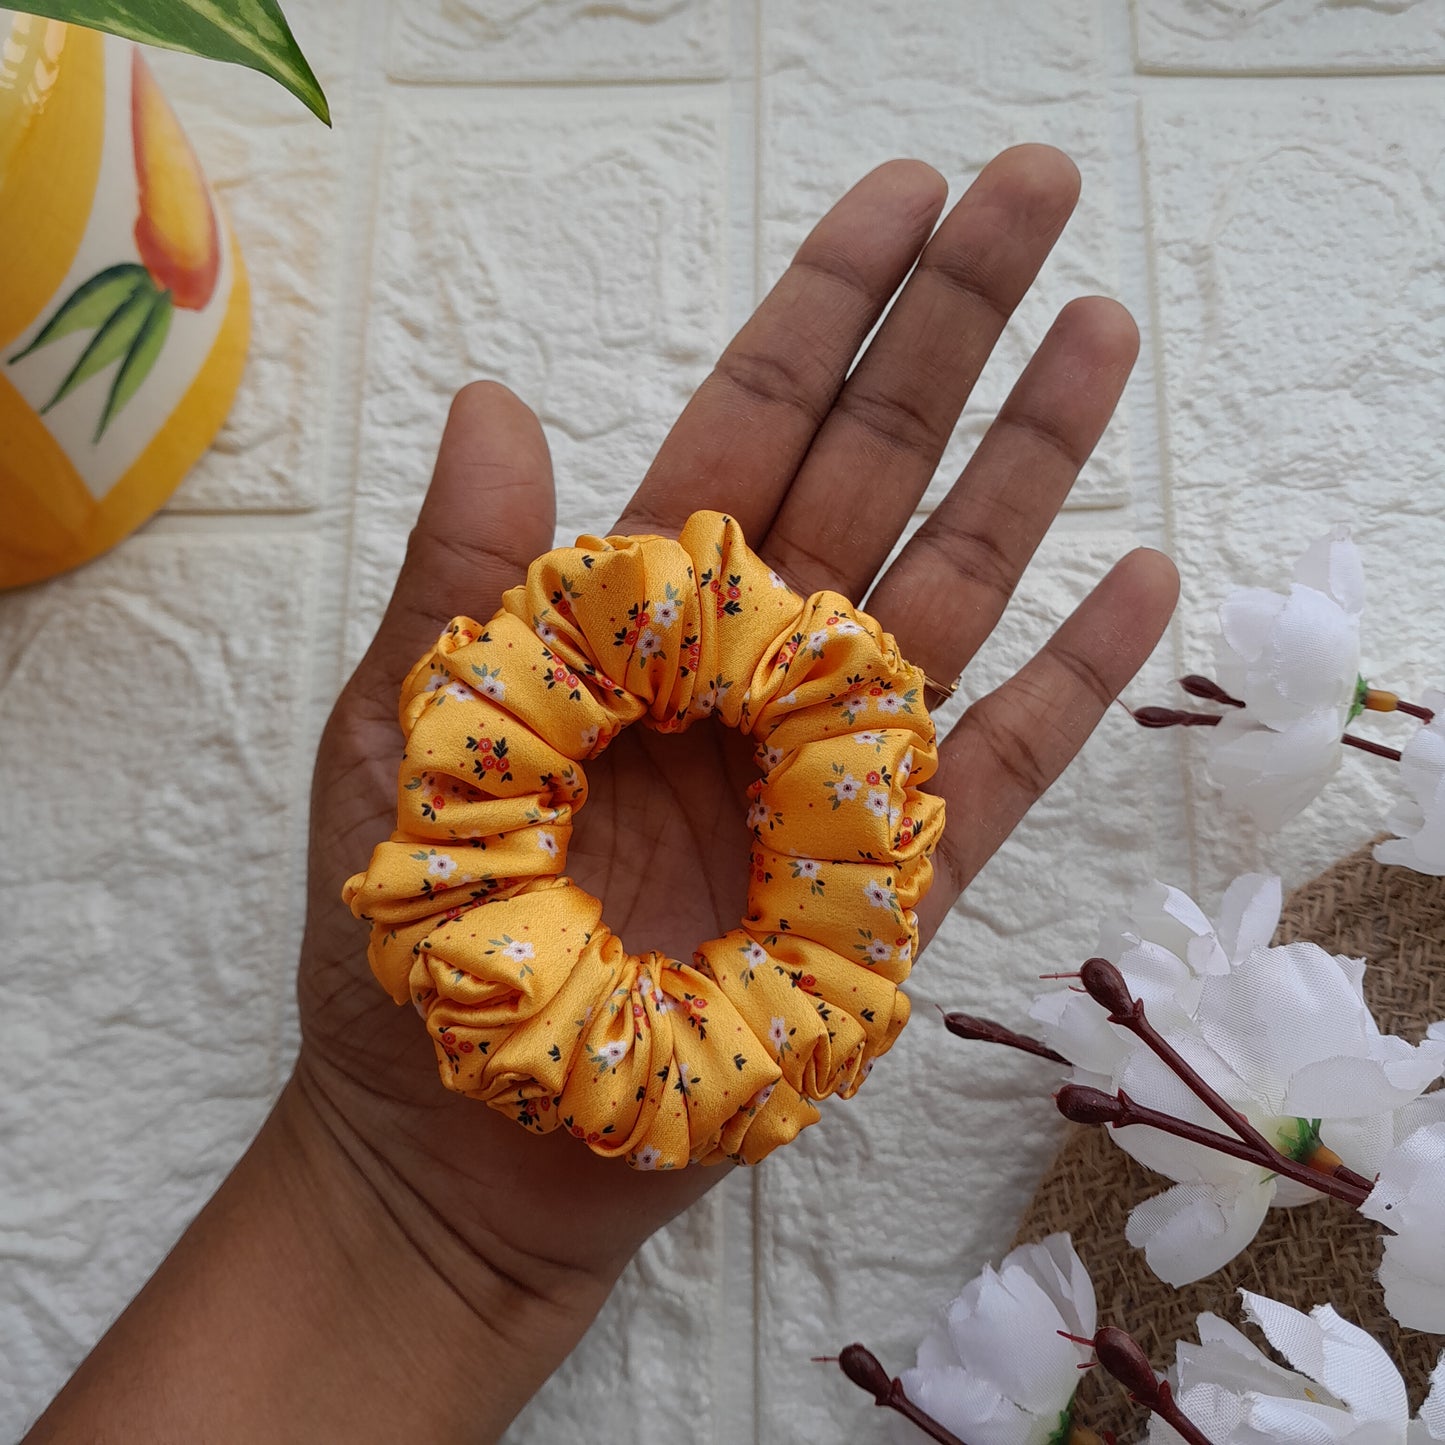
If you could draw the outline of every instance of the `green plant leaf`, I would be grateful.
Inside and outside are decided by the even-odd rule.
[[[299,98],[322,122],[331,125],[329,107],[320,85],[295,40],[276,0],[22,0],[22,8],[29,12],[111,33],[129,39],[249,67],[274,79]]]
[[[141,328],[157,293],[149,280],[137,286],[112,310],[51,399],[41,410],[42,416],[83,382],[128,352]]]
[[[78,330],[98,328],[142,284],[147,274],[144,267],[136,263],[123,263],[104,270],[80,285],[59,308],[30,344],[9,359],[11,365],[52,341]]]
[[[155,294],[139,329],[117,373],[93,440],[98,442],[110,421],[133,396],[152,368],[162,348],[169,330],[173,308],[170,292]]]

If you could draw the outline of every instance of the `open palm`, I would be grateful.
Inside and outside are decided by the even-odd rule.
[[[1022,146],[993,161],[934,233],[947,187],[919,162],[892,162],[867,175],[821,222],[683,412],[615,530],[675,535],[690,512],[709,507],[737,517],[752,547],[802,595],[829,587],[865,604],[909,658],[937,680],[956,677],[983,642],[1112,413],[1137,351],[1136,328],[1121,306],[1098,297],[1072,302],[1058,317],[955,486],[888,569],[879,574],[931,477],[976,377],[1075,205],[1078,177],[1070,161],[1046,147]],[[432,1047],[411,1010],[397,1010],[368,974],[364,929],[340,903],[341,884],[391,831],[400,736],[394,711],[401,678],[454,613],[485,619],[554,535],[553,491],[546,445],[534,415],[504,387],[477,383],[455,400],[430,487],[385,621],[338,703],[321,744],[313,802],[310,909],[301,976],[303,1046],[298,1076],[376,1186],[402,1196],[426,1218],[436,1267],[451,1270],[470,1250],[509,1270],[525,1265],[536,1288],[577,1270],[607,1284],[641,1240],[720,1177],[714,1168],[645,1176],[596,1157],[561,1131],[542,1139],[438,1085]],[[1175,601],[1176,579],[1167,559],[1143,550],[1124,558],[1016,678],[972,706],[940,747],[940,770],[930,785],[950,809],[933,890],[919,911],[924,940],[1032,803],[1062,770],[1157,641]],[[736,925],[743,911],[748,848],[743,791],[756,772],[747,743],[713,723],[677,738],[632,728],[587,769],[592,790],[569,849],[569,873],[605,901],[607,921],[634,952],[654,947],[686,960],[697,943]],[[891,311],[860,358],[857,353],[896,291]]]

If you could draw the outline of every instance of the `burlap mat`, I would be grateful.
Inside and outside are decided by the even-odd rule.
[[[1176,1340],[1195,1337],[1193,1323],[1200,1311],[1211,1310],[1241,1325],[1236,1289],[1247,1288],[1301,1308],[1329,1302],[1384,1343],[1405,1373],[1417,1409],[1445,1339],[1402,1329],[1389,1317],[1374,1273],[1381,1255],[1381,1228],[1332,1200],[1292,1209],[1272,1209],[1252,1246],[1222,1271],[1177,1291],[1158,1280],[1124,1239],[1125,1219],[1135,1204],[1169,1186],[1168,1181],[1141,1168],[1098,1129],[1074,1129],[1025,1212],[1015,1243],[1033,1242],[1054,1231],[1069,1231],[1096,1287],[1100,1323],[1119,1324],[1135,1335],[1159,1370],[1172,1365]],[[1445,1016],[1445,881],[1374,862],[1368,845],[1288,896],[1276,941],[1311,940],[1335,953],[1366,958],[1365,992],[1382,1029],[1418,1041],[1430,1023]],[[1122,1388],[1097,1368],[1083,1377],[1076,1419],[1099,1431],[1114,1430],[1123,1443],[1143,1438],[1147,1415],[1128,1401]]]

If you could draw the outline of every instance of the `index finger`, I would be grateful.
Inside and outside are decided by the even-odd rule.
[[[776,285],[727,348],[678,419],[617,524],[618,531],[675,534],[693,511],[711,508],[734,516],[750,539],[762,539],[839,390],[860,347],[917,258],[942,209],[948,187],[937,171],[919,161],[888,161],[864,177],[815,226]]]

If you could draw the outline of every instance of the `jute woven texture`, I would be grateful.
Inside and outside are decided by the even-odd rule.
[[[1118,1324],[1135,1335],[1160,1370],[1172,1363],[1176,1340],[1194,1337],[1193,1320],[1206,1309],[1240,1325],[1237,1290],[1244,1287],[1305,1309],[1328,1301],[1384,1343],[1404,1370],[1417,1408],[1445,1339],[1402,1329],[1388,1315],[1374,1274],[1381,1254],[1380,1227],[1331,1200],[1292,1209],[1272,1209],[1252,1246],[1223,1271],[1178,1291],[1162,1283],[1146,1267],[1143,1254],[1125,1243],[1125,1220],[1136,1203],[1167,1188],[1169,1182],[1137,1165],[1099,1129],[1077,1128],[1069,1137],[1025,1213],[1015,1243],[1033,1242],[1056,1230],[1068,1230],[1096,1285],[1100,1324]],[[1445,881],[1374,863],[1368,845],[1288,896],[1275,942],[1312,940],[1334,953],[1366,957],[1365,993],[1382,1029],[1418,1042],[1429,1023],[1445,1016]],[[1082,1382],[1076,1419],[1098,1431],[1114,1430],[1122,1443],[1143,1438],[1147,1416],[1116,1383],[1096,1368]]]

